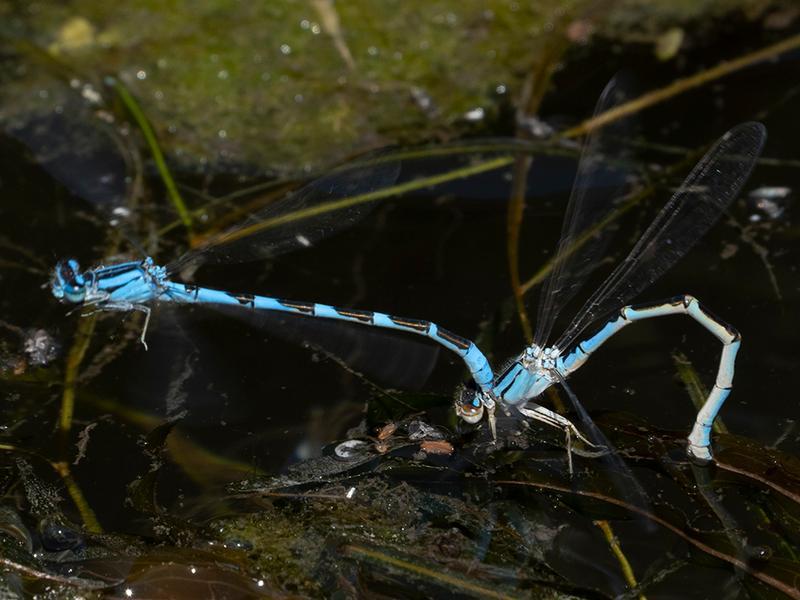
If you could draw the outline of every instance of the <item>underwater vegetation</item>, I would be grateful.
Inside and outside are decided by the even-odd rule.
[[[796,66],[800,10],[781,2],[329,2],[17,3],[0,1],[0,585],[3,597],[608,597],[800,597],[800,436],[797,430],[800,232],[793,192],[799,184]],[[430,320],[474,341],[497,371],[534,338],[537,293],[557,263],[553,254],[584,138],[605,132],[618,151],[596,186],[626,183],[611,218],[594,223],[592,237],[615,233],[589,276],[584,298],[621,259],[712,142],[739,122],[763,122],[770,136],[749,180],[715,226],[679,265],[637,300],[653,302],[685,293],[695,295],[743,334],[733,390],[712,432],[713,461],[702,466],[686,456],[685,439],[715,377],[720,344],[688,319],[656,319],[630,327],[603,347],[569,383],[614,452],[602,452],[553,428],[498,410],[496,439],[484,421],[466,425],[452,411],[467,375],[459,357],[422,338],[297,317],[154,304],[144,349],[140,341],[145,315],[60,305],[49,292],[56,262],[73,256],[84,268],[154,257],[158,264],[200,255],[236,223],[246,223],[231,248],[282,230],[286,247],[249,248],[251,263],[216,264],[216,259],[179,262],[181,283],[341,306]],[[632,85],[627,100],[592,117],[592,105],[608,80],[621,70]],[[282,199],[317,178],[334,203],[295,202],[292,211],[268,217]],[[536,401],[581,426],[582,415],[553,387]],[[374,179],[350,178],[348,189],[336,175],[361,160]]]

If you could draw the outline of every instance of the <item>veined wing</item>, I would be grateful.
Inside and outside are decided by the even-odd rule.
[[[628,255],[589,299],[573,321],[555,345],[563,350],[569,347],[592,322],[623,306],[675,264],[697,242],[728,208],[748,178],[763,147],[766,137],[766,128],[758,122],[748,122],[735,127],[722,136],[697,164],[683,183],[647,229]]]
[[[563,376],[555,370],[554,375],[561,385],[578,416],[585,433],[594,445],[607,449],[607,453],[598,459],[605,463],[606,470],[614,487],[620,498],[630,505],[651,512],[651,505],[646,492],[631,470],[617,451],[593,421]],[[648,534],[654,530],[654,526],[650,521],[641,520]]]
[[[233,228],[221,234],[202,247],[189,252],[168,266],[168,271],[174,273],[192,265],[244,262],[273,257],[300,247],[308,247],[339,230],[350,226],[363,216],[386,191],[399,178],[400,162],[379,154],[364,160],[338,168],[250,216]]]
[[[334,358],[378,385],[386,385],[402,389],[419,389],[425,384],[436,364],[441,348],[431,340],[416,338],[407,333],[372,327],[366,325],[270,311],[244,311],[236,307],[214,307],[217,311],[244,322],[271,337],[279,338],[296,345],[322,351],[331,358]]]
[[[612,235],[614,226],[608,224],[595,233],[590,233],[591,229],[614,209],[616,201],[621,200],[627,184],[628,171],[625,166],[628,162],[622,154],[629,123],[628,119],[622,119],[590,134],[584,146],[571,193],[567,205],[560,238],[554,260],[554,265],[542,288],[539,302],[534,342],[542,348],[546,345],[555,321],[563,308],[574,296],[597,265]],[[595,107],[594,117],[625,101],[627,95],[616,76],[606,86]]]

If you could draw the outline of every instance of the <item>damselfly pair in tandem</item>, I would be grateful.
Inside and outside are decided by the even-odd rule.
[[[664,302],[633,306],[627,304],[683,257],[730,206],[751,173],[767,135],[762,124],[751,122],[736,126],[721,137],[700,160],[628,254],[594,292],[555,343],[549,336],[562,307],[570,301],[597,265],[609,239],[604,226],[618,208],[626,183],[615,165],[626,137],[618,125],[591,134],[586,142],[567,207],[557,251],[549,275],[542,286],[534,339],[509,365],[496,374],[478,345],[429,321],[364,310],[211,289],[172,280],[189,265],[271,257],[299,246],[308,246],[360,218],[374,201],[403,190],[389,187],[397,180],[402,153],[378,155],[365,162],[338,169],[252,216],[233,229],[166,266],[158,266],[151,257],[82,271],[74,258],[58,262],[50,285],[55,298],[81,306],[85,315],[94,311],[140,311],[146,315],[140,341],[144,344],[153,302],[234,306],[242,310],[283,312],[302,318],[328,319],[422,335],[460,356],[472,377],[456,401],[455,410],[467,423],[479,423],[485,416],[494,437],[496,409],[517,413],[558,428],[591,444],[568,419],[536,403],[538,396],[557,382],[575,399],[565,381],[604,343],[631,322],[679,313],[692,317],[722,343],[722,353],[714,386],[697,415],[686,446],[690,456],[700,460],[712,459],[710,432],[715,419],[731,389],[740,336],[735,329],[713,316],[698,300],[685,294]],[[596,115],[620,103],[623,96],[613,80],[606,88],[596,107]],[[584,338],[585,332],[593,325],[600,328]],[[589,418],[575,398],[579,415]]]

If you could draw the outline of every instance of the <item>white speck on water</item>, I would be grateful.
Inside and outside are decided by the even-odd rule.
[[[782,199],[787,197],[791,192],[791,188],[784,186],[764,186],[751,191],[748,195],[755,198]]]
[[[287,44],[281,44],[280,48],[280,52],[285,55],[289,55],[292,51],[291,47]]]
[[[305,30],[308,30],[311,26],[310,20],[304,19],[300,21],[300,27]]]
[[[219,71],[218,70],[217,77],[220,79],[224,80],[228,79],[229,75],[228,71],[224,69],[223,69]]]
[[[223,139],[226,138],[227,138],[227,131],[223,129],[222,129],[218,131],[218,137]]]
[[[376,56],[380,53],[379,52],[378,48],[374,46],[369,46],[367,50],[368,54],[371,56]]]
[[[477,107],[465,113],[464,118],[469,121],[474,122],[481,121],[485,115],[485,110],[481,107]]]
[[[354,495],[356,488],[354,487],[350,487],[352,488],[349,488],[346,494],[346,498],[348,499],[352,499]]]
[[[147,78],[147,74],[145,70],[139,70],[138,72],[137,70],[136,77],[140,80],[144,80]]]
[[[296,237],[296,239],[302,246],[306,247],[310,247],[311,243],[309,239],[303,235],[299,233]]]
[[[319,35],[321,32],[321,28],[319,24],[315,23],[313,23],[311,27],[311,30],[314,35]]]
[[[496,86],[495,90],[497,94],[505,94],[507,90],[506,86],[504,84],[500,84]]]
[[[421,109],[426,110],[430,108],[433,103],[431,98],[427,92],[422,88],[415,86],[411,87],[411,94],[414,99],[417,103]]]

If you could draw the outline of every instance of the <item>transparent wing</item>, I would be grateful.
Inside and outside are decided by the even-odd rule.
[[[609,452],[599,459],[606,468],[606,473],[620,497],[628,504],[642,509],[648,512],[652,512],[647,493],[616,449],[597,426],[564,378],[559,372],[553,371],[571,403],[579,418],[582,430],[595,445],[606,448]],[[648,531],[652,531],[655,527],[651,521],[642,521]]]
[[[215,311],[244,322],[269,336],[282,339],[290,343],[322,351],[340,360],[350,368],[362,374],[376,384],[415,390],[425,385],[437,363],[440,347],[429,340],[414,338],[411,334],[364,325],[269,311],[244,311],[234,307],[210,306]]]
[[[763,147],[767,131],[761,123],[748,122],[731,129],[706,153],[645,232],[628,255],[589,299],[555,345],[562,350],[570,346],[591,322],[623,306],[676,263],[706,232],[718,219],[735,198],[748,178]]]
[[[168,271],[174,273],[191,266],[196,267],[202,264],[234,263],[270,258],[300,247],[308,247],[336,231],[350,226],[369,211],[384,190],[395,182],[400,172],[400,161],[388,159],[385,155],[375,155],[366,160],[338,168],[252,215],[236,226],[214,238],[202,247],[189,252],[168,266]]]
[[[590,236],[586,233],[615,208],[615,200],[621,200],[626,187],[628,172],[622,152],[630,120],[622,119],[590,134],[584,146],[570,197],[568,201],[553,267],[541,290],[534,341],[538,346],[545,347],[555,321],[563,308],[573,297],[597,265],[616,227],[609,224]],[[607,84],[596,105],[594,115],[596,116],[625,101],[627,97],[619,79],[615,77]]]

